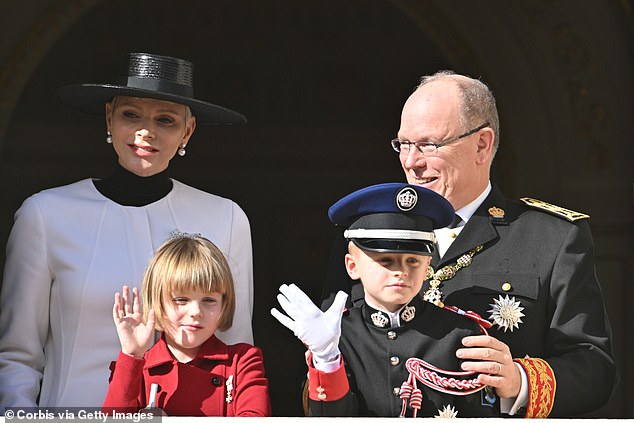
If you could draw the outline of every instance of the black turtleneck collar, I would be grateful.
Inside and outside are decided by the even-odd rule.
[[[164,171],[148,177],[141,177],[125,169],[119,164],[114,172],[107,178],[100,180],[93,180],[95,187],[102,195],[123,206],[144,206],[159,200],[167,195],[171,190],[173,186],[173,181],[169,178],[167,169]]]

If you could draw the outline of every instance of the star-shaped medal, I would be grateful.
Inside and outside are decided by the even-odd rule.
[[[504,298],[500,295],[498,299],[494,299],[494,304],[488,304],[493,308],[487,312],[491,313],[490,318],[492,321],[505,331],[509,330],[513,333],[514,328],[519,328],[519,323],[522,323],[521,317],[525,316],[521,311],[525,308],[520,306],[520,302],[516,301],[515,297],[509,298],[508,294]]]
[[[453,407],[452,405],[445,405],[442,410],[438,410],[439,415],[433,416],[436,418],[456,418],[457,416],[457,412]]]

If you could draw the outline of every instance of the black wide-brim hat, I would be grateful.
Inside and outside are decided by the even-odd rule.
[[[194,98],[193,75],[193,63],[182,59],[146,53],[129,53],[127,77],[121,84],[75,84],[62,87],[56,91],[56,96],[61,103],[71,108],[92,114],[103,115],[105,108],[105,103],[111,101],[114,96],[124,96],[159,99],[189,106],[198,123],[210,125],[230,125],[243,124],[247,121],[244,115],[230,109]]]

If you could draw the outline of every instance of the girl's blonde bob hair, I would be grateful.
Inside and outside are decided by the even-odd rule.
[[[171,301],[172,293],[192,290],[207,293],[217,292],[222,294],[222,308],[218,330],[228,330],[232,325],[235,308],[235,294],[232,276],[229,266],[223,254],[212,242],[198,234],[175,233],[155,253],[144,275],[142,289],[142,293],[144,308],[144,321],[147,322],[149,310],[153,308],[156,319],[156,329],[162,332],[165,319],[165,305]]]

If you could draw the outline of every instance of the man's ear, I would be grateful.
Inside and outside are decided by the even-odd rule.
[[[477,148],[478,160],[479,163],[489,163],[492,157],[494,149],[495,134],[492,128],[486,127],[478,132]]]
[[[356,259],[352,254],[348,253],[345,257],[345,265],[347,272],[351,279],[356,280],[360,279],[360,276],[357,271],[356,260]]]

